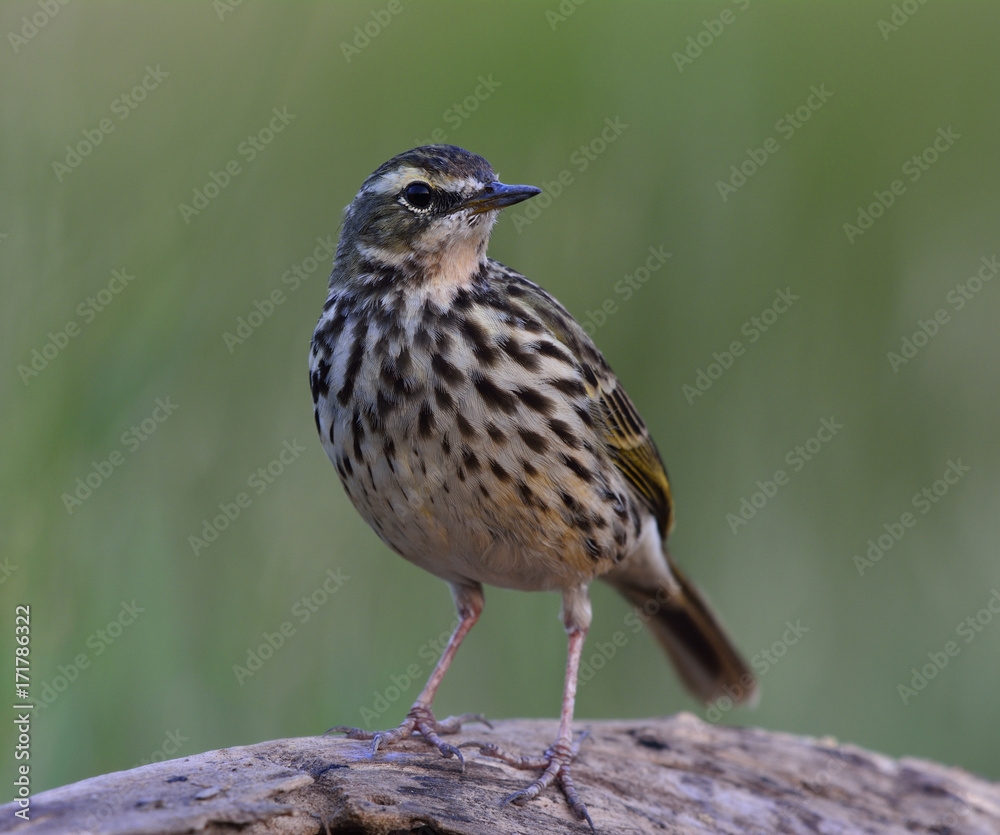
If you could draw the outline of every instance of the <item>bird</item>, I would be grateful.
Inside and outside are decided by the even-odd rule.
[[[415,734],[464,767],[462,751],[441,738],[482,717],[470,713],[437,721],[431,703],[460,645],[484,609],[484,585],[527,591],[560,591],[561,617],[569,642],[557,739],[541,756],[522,756],[479,741],[480,753],[541,774],[503,802],[522,806],[556,782],[577,818],[595,827],[572,779],[571,766],[580,748],[571,730],[583,642],[593,619],[588,587],[595,578],[611,584],[640,613],[693,695],[709,703],[727,694],[735,703],[756,699],[757,682],[700,591],[679,569],[665,543],[674,525],[674,503],[666,469],[646,425],[590,335],[554,297],[521,274],[486,256],[488,242],[501,210],[542,193],[536,186],[502,184],[485,158],[457,146],[437,144],[417,147],[393,157],[370,174],[344,212],[328,293],[310,348],[310,379],[316,426],[323,446],[355,508],[390,549],[449,584],[458,615],[457,626],[422,691],[400,726],[380,733],[340,725],[328,731],[372,741],[372,754]]]

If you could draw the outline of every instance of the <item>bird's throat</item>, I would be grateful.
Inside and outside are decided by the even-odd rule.
[[[428,255],[422,262],[423,271],[422,282],[427,298],[432,300],[443,306],[449,305],[459,290],[472,284],[474,278],[486,263],[486,242],[472,239],[465,239]]]
[[[358,262],[371,264],[395,274],[410,304],[420,305],[428,300],[443,309],[448,307],[461,289],[471,286],[488,261],[486,254],[491,224],[483,224],[480,228],[463,230],[459,235],[454,228],[433,230],[405,248],[388,247],[370,243],[357,245]]]

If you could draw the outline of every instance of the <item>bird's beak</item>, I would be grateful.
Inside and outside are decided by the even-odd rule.
[[[492,210],[499,210],[523,201],[540,193],[541,189],[533,186],[523,185],[506,185],[495,181],[488,185],[479,192],[461,203],[457,208],[470,210],[471,214],[475,215]]]

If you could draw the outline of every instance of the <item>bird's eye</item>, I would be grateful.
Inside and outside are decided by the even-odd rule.
[[[433,192],[429,185],[423,182],[417,181],[406,186],[403,192],[405,200],[413,207],[420,210],[428,209],[432,200]]]

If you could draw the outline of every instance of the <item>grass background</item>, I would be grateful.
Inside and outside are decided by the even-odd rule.
[[[429,672],[435,643],[455,618],[446,586],[390,553],[354,512],[315,436],[307,380],[307,347],[326,292],[327,257],[294,288],[282,278],[338,230],[340,212],[375,166],[438,131],[486,157],[507,181],[546,185],[567,169],[574,180],[530,220],[526,203],[500,218],[490,254],[545,285],[582,320],[611,300],[616,308],[595,336],[649,424],[670,469],[678,510],[673,552],[709,594],[763,678],[759,709],[728,711],[722,720],[848,740],[895,755],[921,755],[999,779],[997,678],[1000,620],[988,611],[969,641],[956,630],[1000,589],[1000,439],[997,430],[1000,286],[992,279],[958,311],[946,299],[1000,249],[996,34],[1000,8],[983,2],[928,3],[892,25],[890,2],[597,4],[341,3],[69,3],[23,43],[24,18],[45,17],[38,2],[0,5],[0,398],[0,545],[5,562],[0,640],[10,688],[14,605],[32,606],[32,697],[50,701],[33,715],[33,790],[166,756],[322,731],[336,723],[397,724]],[[565,649],[556,596],[489,590],[486,612],[459,655],[435,705],[441,714],[479,710],[493,717],[557,716]],[[624,628],[629,638],[579,692],[577,720],[705,711],[685,695],[651,638],[625,629],[626,604],[597,586],[588,660]],[[853,559],[908,510],[917,523],[862,576]],[[735,534],[726,517],[780,468],[790,480]],[[897,689],[950,640],[960,653],[905,705]],[[908,363],[893,369],[887,356],[942,307],[950,318]],[[253,500],[216,540],[196,554],[190,539],[242,491]],[[906,189],[864,234],[849,240],[844,227],[898,178]],[[771,136],[780,148],[724,201],[717,185]],[[63,495],[116,450],[123,462],[71,513]],[[911,500],[957,460],[971,470],[923,515]],[[241,170],[198,214],[184,218],[179,207],[235,159]],[[287,621],[294,631],[254,674],[239,681],[233,669]],[[224,336],[277,289],[284,299],[242,344],[227,346]],[[737,339],[746,351],[697,398],[683,390]],[[799,299],[751,344],[744,326],[786,288]],[[824,417],[844,427],[795,473],[785,455],[815,435]],[[672,255],[627,301],[614,285],[643,264],[651,246]],[[902,167],[932,144],[941,128],[959,136],[914,183]],[[247,481],[288,443],[305,447],[259,494]],[[295,116],[251,161],[238,149],[268,125],[275,107]],[[104,118],[114,127],[75,169],[54,168]],[[135,277],[98,314],[82,314],[116,269]],[[833,94],[790,135],[777,122],[807,103],[813,86]],[[151,68],[167,74],[124,119],[119,97],[141,82]],[[153,414],[157,397],[177,407],[144,441],[122,437]],[[58,353],[46,344],[72,321],[80,330]],[[605,118],[628,126],[599,154]],[[332,597],[319,592],[328,570],[348,578]],[[131,625],[109,627],[131,603],[143,610]],[[35,376],[23,372],[42,349],[54,355]],[[787,621],[809,630],[782,647]],[[4,744],[0,772],[11,774],[13,741]],[[595,153],[581,171],[581,145]]]

